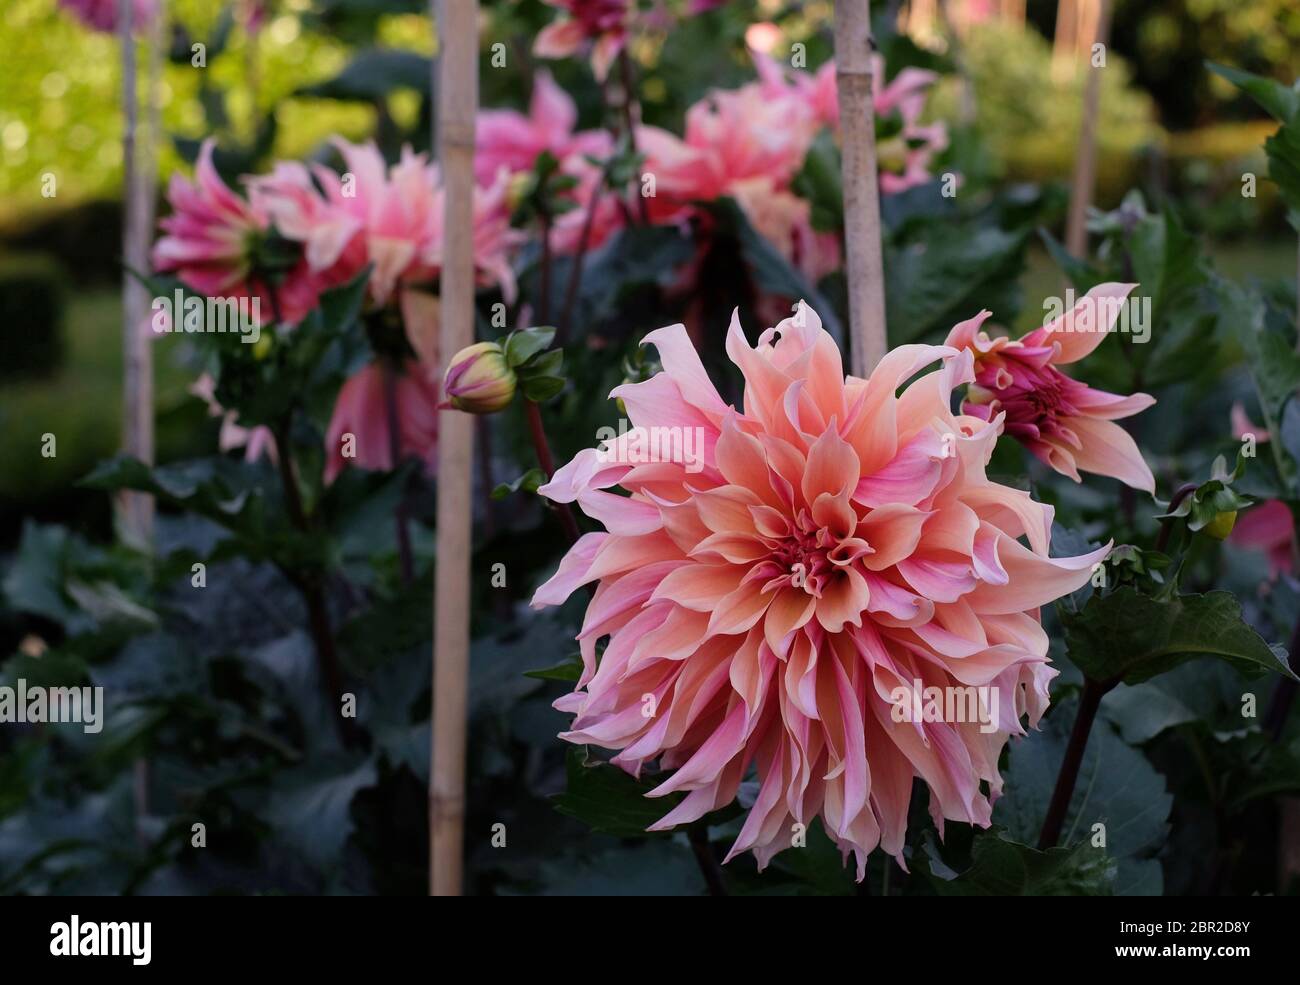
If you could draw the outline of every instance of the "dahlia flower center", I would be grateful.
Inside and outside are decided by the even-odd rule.
[[[1022,365],[1014,368],[1010,374],[1010,385],[994,394],[1007,413],[1009,425],[1032,425],[1042,433],[1054,433],[1061,417],[1070,415],[1074,410],[1071,399],[1071,380],[1053,367],[1031,367]]]
[[[1040,390],[1033,390],[1026,394],[1025,398],[1029,405],[1036,420],[1042,423],[1051,423],[1055,421],[1060,403],[1058,390],[1053,387],[1045,387]]]
[[[764,593],[784,587],[798,588],[814,598],[821,598],[829,583],[858,558],[873,551],[865,540],[851,535],[837,535],[828,527],[816,524],[804,510],[790,528],[788,536],[762,538],[771,551],[770,560],[776,569],[764,565],[765,572],[773,575],[763,586]]]

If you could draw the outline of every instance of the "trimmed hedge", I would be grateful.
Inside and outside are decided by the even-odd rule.
[[[39,256],[0,257],[0,354],[0,381],[8,382],[19,379],[48,377],[58,369],[63,359],[63,321],[65,306],[64,273],[55,261]]]

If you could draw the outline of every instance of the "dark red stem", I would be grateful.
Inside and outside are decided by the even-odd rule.
[[[531,437],[540,466],[548,480],[553,477],[555,470],[554,462],[545,433],[539,406],[535,401],[525,399],[524,403]],[[575,519],[567,504],[551,504],[569,540],[576,543],[580,535]]]
[[[1060,837],[1092,726],[1104,695],[1116,685],[1117,681],[1099,681],[1085,677],[1080,703],[1038,842],[1038,849],[1044,851],[1056,845]]]

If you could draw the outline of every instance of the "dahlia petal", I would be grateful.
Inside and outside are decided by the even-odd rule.
[[[535,74],[530,106],[531,121],[546,136],[549,143],[556,145],[568,139],[576,123],[577,115],[573,100],[554,80],[549,71],[541,70]]]
[[[686,608],[701,612],[711,612],[722,599],[737,589],[744,570],[733,564],[686,564],[668,573],[656,587],[650,600],[666,599]]]
[[[566,18],[555,21],[541,30],[534,42],[533,51],[539,58],[564,58],[573,54],[583,42],[585,35],[581,22]]]
[[[1029,346],[1054,345],[1058,347],[1057,355],[1052,360],[1055,365],[1066,365],[1090,355],[1113,328],[1125,301],[1137,284],[1107,282],[1095,286],[1079,299],[1074,308],[1026,336],[1023,342]]]
[[[758,496],[743,486],[729,485],[711,490],[694,491],[692,500],[705,527],[714,532],[734,534],[754,534],[754,524],[750,509],[759,504]]]
[[[626,383],[614,388],[609,395],[611,399],[622,400],[626,409],[628,418],[633,425],[643,427],[701,427],[708,433],[715,433],[717,429],[701,410],[688,403],[675,383],[666,373],[656,375],[648,380],[636,383]]]
[[[664,531],[653,534],[633,537],[610,535],[599,545],[587,576],[592,579],[605,578],[653,563],[672,560],[684,560],[681,550]]]
[[[745,632],[757,623],[769,606],[772,597],[755,592],[749,586],[743,585],[720,601],[710,617],[707,631],[708,635],[732,635]]]
[[[669,607],[668,616],[660,626],[647,632],[640,637],[628,662],[631,669],[640,668],[647,660],[676,661],[685,659],[699,650],[708,624],[708,618],[701,613],[687,608]]]
[[[1035,553],[1047,555],[1054,512],[1052,506],[1035,502],[1028,492],[986,482],[964,489],[960,495],[963,502],[975,509],[981,518],[1012,537],[1026,536]]]
[[[1235,544],[1252,549],[1271,550],[1289,545],[1294,535],[1294,519],[1290,508],[1282,500],[1269,500],[1254,506],[1242,513],[1237,520],[1230,535],[1231,541]]]
[[[588,573],[598,549],[609,537],[607,533],[593,532],[584,534],[563,557],[556,573],[536,590],[530,602],[531,607],[537,609],[552,605],[561,605],[579,587],[591,579]]]
[[[663,518],[659,508],[654,504],[643,500],[591,489],[580,496],[578,502],[585,514],[605,525],[609,532],[624,535],[642,535],[652,533],[663,528]]]
[[[1008,577],[1008,583],[1003,585],[981,582],[964,597],[974,612],[993,615],[1027,611],[1049,603],[1082,587],[1090,579],[1094,565],[1105,559],[1111,548],[1111,542],[1090,553],[1070,558],[1049,558],[1031,551],[1010,537],[1003,535],[998,542],[998,553]]]
[[[1109,420],[1121,419],[1138,413],[1154,405],[1157,400],[1146,393],[1137,393],[1127,396],[1113,394],[1088,387],[1084,387],[1072,395],[1071,400],[1075,407],[1090,417]]]
[[[868,611],[874,614],[886,614],[905,626],[915,621],[925,621],[931,617],[933,604],[904,587],[895,584],[869,571],[863,575],[869,591]]]
[[[998,585],[1008,584],[1009,577],[998,556],[998,531],[991,524],[982,523],[975,539],[972,554],[972,560],[976,577],[985,582]]]
[[[874,474],[865,476],[858,482],[853,494],[853,501],[870,508],[900,503],[914,505],[921,502],[933,492],[942,474],[943,442],[935,432],[926,430],[920,433],[898,452],[892,461]]]
[[[709,378],[684,326],[678,324],[655,330],[644,337],[642,344],[654,344],[658,350],[664,371],[677,385],[685,401],[707,414],[723,417],[729,409],[721,399]]]
[[[1074,454],[1074,461],[1078,468],[1101,475],[1113,477],[1136,489],[1154,494],[1154,478],[1131,435],[1120,426],[1109,421],[1083,417],[1071,419],[1071,426],[1083,445]]]
[[[954,602],[975,587],[976,581],[970,564],[929,557],[914,556],[898,562],[897,569],[917,593],[935,602]]]
[[[653,832],[670,830],[679,825],[691,823],[730,801],[734,795],[726,797],[722,802],[718,804],[717,792],[709,787],[703,787],[691,791],[673,810],[651,825],[645,830]]]
[[[954,350],[944,347],[914,344],[897,347],[885,355],[865,383],[860,383],[849,392],[854,395],[843,429],[845,439],[854,447],[859,457],[864,475],[872,475],[896,457],[898,437],[896,427],[896,392],[901,384],[926,366],[954,354]]]
[[[783,504],[773,488],[766,454],[762,443],[756,438],[740,430],[733,419],[729,417],[723,422],[715,450],[717,467],[726,480],[734,485],[748,490],[769,506],[779,509]]]
[[[625,40],[621,34],[607,33],[598,37],[592,49],[591,62],[593,73],[597,81],[603,82],[608,76],[610,66],[624,46]]]
[[[740,326],[738,311],[733,311],[732,320],[727,334],[726,347],[727,354],[740,370],[745,379],[744,402],[745,414],[758,418],[769,430],[784,420],[788,431],[788,424],[782,412],[783,399],[790,382],[789,377],[770,361],[750,347]]]
[[[814,614],[817,600],[798,588],[785,588],[777,591],[771,599],[764,616],[764,629],[767,646],[780,658],[784,657],[794,632],[807,624]]]
[[[833,496],[838,496],[847,490],[854,489],[860,473],[858,458],[851,445],[842,439],[832,425],[814,443],[809,451],[801,486],[805,502],[812,504],[821,494],[828,493]]]
[[[647,793],[646,797],[661,797],[678,790],[712,782],[734,756],[738,754],[746,737],[746,709],[743,702],[735,701],[721,724],[686,762],[667,780]]]
[[[868,607],[870,600],[870,592],[866,581],[862,574],[852,568],[847,568],[830,584],[816,604],[816,615],[819,622],[827,632],[836,633],[842,632],[847,624],[861,626],[861,615]]]

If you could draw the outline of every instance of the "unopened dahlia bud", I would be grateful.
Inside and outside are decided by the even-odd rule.
[[[444,382],[444,389],[449,406],[469,413],[484,414],[496,412],[509,405],[515,393],[517,380],[515,374],[508,364],[503,348],[495,342],[480,342],[462,349],[449,363]]]
[[[506,187],[506,202],[508,207],[512,212],[520,207],[536,188],[536,176],[530,172],[525,171],[517,173],[510,178]]]

